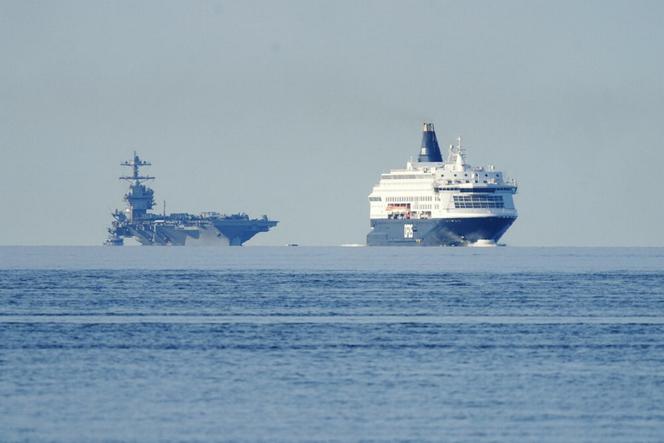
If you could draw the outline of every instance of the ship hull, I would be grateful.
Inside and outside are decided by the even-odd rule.
[[[462,217],[439,219],[371,219],[371,226],[372,230],[367,236],[367,246],[466,246],[482,240],[496,243],[513,223],[517,220],[515,216],[482,216],[480,217]]]
[[[133,238],[141,244],[147,246],[240,246],[260,232],[266,232],[278,223],[274,221],[265,219],[215,219],[208,221],[202,221],[194,223],[179,223],[147,222],[129,224],[116,231],[119,237]]]

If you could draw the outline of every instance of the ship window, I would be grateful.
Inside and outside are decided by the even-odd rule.
[[[473,194],[467,195],[453,196],[454,206],[456,208],[466,209],[471,208],[475,209],[478,208],[504,208],[504,202],[502,196],[490,195],[482,195]]]

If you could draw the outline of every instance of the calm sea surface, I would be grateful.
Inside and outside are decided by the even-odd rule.
[[[600,248],[318,248],[256,247],[213,249],[204,248],[0,247],[0,442],[136,442],[467,441],[664,441],[664,248]]]

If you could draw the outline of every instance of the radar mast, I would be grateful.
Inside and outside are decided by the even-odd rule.
[[[139,168],[145,166],[151,166],[151,163],[140,159],[136,151],[134,151],[133,156],[133,160],[129,161],[125,161],[120,164],[123,166],[132,167],[134,173],[130,176],[122,176],[118,179],[125,180],[134,181],[135,183],[139,183],[142,181],[152,180],[156,178],[153,176],[141,176]]]
[[[130,222],[134,222],[146,218],[147,211],[153,208],[155,204],[154,199],[154,191],[143,184],[144,181],[153,180],[155,176],[143,175],[140,174],[140,167],[147,166],[151,166],[151,163],[141,159],[135,150],[132,161],[126,161],[120,164],[132,168],[132,175],[119,177],[120,180],[131,181],[129,192],[125,194],[124,199],[128,204],[126,211]]]

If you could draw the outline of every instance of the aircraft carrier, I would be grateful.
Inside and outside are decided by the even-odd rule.
[[[250,219],[246,213],[227,215],[216,212],[204,212],[200,214],[179,213],[161,214],[150,212],[155,205],[154,191],[144,183],[150,180],[155,180],[153,176],[141,175],[139,168],[152,165],[148,161],[143,161],[135,151],[132,160],[121,163],[121,165],[132,168],[132,174],[119,179],[130,182],[129,191],[123,196],[128,205],[123,211],[115,210],[112,214],[113,220],[108,231],[108,237],[104,244],[111,246],[122,246],[126,238],[133,238],[142,245],[213,246],[240,246],[261,232],[267,232],[276,226],[278,221],[268,219],[264,214],[261,218]]]

